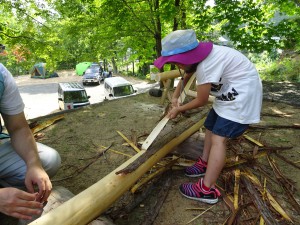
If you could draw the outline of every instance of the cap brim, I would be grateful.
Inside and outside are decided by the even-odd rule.
[[[182,53],[174,55],[168,56],[161,56],[154,61],[154,65],[158,68],[160,69],[167,63],[180,63],[186,65],[194,64],[203,61],[209,54],[212,50],[213,46],[213,42],[199,42],[199,44],[195,49]]]

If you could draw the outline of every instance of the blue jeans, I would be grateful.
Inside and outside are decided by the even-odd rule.
[[[204,124],[205,128],[212,132],[212,133],[223,137],[230,138],[235,138],[241,135],[246,131],[249,126],[249,124],[242,124],[228,120],[219,116],[215,111],[212,107],[206,119]]]

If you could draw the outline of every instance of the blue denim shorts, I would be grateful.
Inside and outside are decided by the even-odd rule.
[[[242,124],[228,120],[219,116],[215,111],[212,107],[206,119],[204,124],[205,128],[209,130],[214,134],[224,137],[229,138],[235,138],[241,135],[246,131],[249,126],[249,124]]]

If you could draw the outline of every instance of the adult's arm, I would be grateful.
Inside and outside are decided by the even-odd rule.
[[[23,112],[16,115],[10,115],[2,114],[5,125],[11,137],[11,142],[14,149],[26,163],[27,169],[25,180],[25,184],[27,188],[30,193],[35,193],[34,186],[37,185],[38,187],[38,193],[37,200],[41,202],[46,201],[49,196],[51,192],[52,186],[51,182],[47,174],[43,168],[38,154],[37,147],[35,140],[26,120]]]

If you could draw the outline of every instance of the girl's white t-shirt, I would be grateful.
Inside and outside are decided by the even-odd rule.
[[[223,46],[214,45],[212,51],[205,60],[204,60],[199,64],[195,73],[197,82],[197,85],[212,83],[211,93],[210,94],[216,97],[213,104],[213,108],[218,115],[226,119],[243,124],[247,124],[258,123],[260,120],[260,115],[262,104],[262,84],[255,66],[251,63],[249,59],[240,52],[231,48]]]

